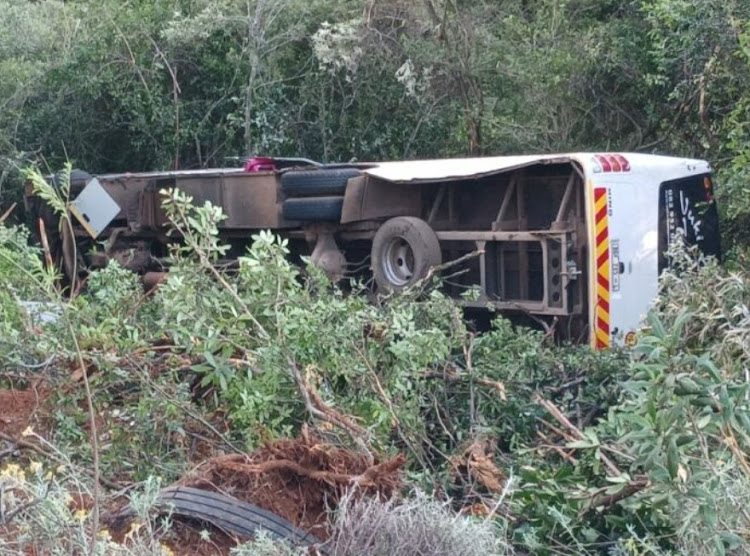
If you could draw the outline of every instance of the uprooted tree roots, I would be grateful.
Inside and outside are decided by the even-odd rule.
[[[271,443],[251,454],[229,454],[207,460],[180,480],[177,484],[220,492],[257,505],[322,538],[328,535],[328,511],[335,506],[347,490],[355,487],[364,495],[376,496],[386,499],[395,495],[402,486],[401,470],[405,462],[404,456],[399,455],[394,458],[368,465],[369,456],[324,443],[312,436],[306,434],[297,439],[286,439]]]

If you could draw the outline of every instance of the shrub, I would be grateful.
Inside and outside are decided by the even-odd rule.
[[[337,509],[333,532],[329,544],[329,553],[333,556],[374,556],[388,554],[410,555],[435,554],[449,554],[459,556],[488,556],[514,553],[510,546],[503,538],[497,524],[490,519],[477,520],[452,513],[448,505],[429,498],[425,494],[417,492],[410,497],[399,501],[392,500],[383,501],[373,498],[358,499],[354,491],[350,491],[342,500]]]

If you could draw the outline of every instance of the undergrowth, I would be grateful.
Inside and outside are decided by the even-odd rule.
[[[554,345],[541,333],[515,327],[499,316],[490,331],[478,336],[464,322],[460,308],[431,284],[373,304],[353,282],[345,293],[313,267],[291,265],[285,241],[262,232],[231,273],[214,265],[224,251],[216,226],[223,216],[214,206],[193,207],[189,198],[173,190],[164,199],[174,234],[183,239],[172,251],[173,266],[164,285],[146,297],[134,277],[115,264],[91,273],[84,293],[67,299],[57,288],[54,274],[20,228],[0,227],[0,278],[10,286],[0,297],[0,360],[5,380],[21,385],[43,378],[53,395],[38,430],[71,462],[70,471],[92,468],[95,451],[103,477],[118,484],[159,476],[166,484],[209,455],[252,450],[273,439],[294,436],[307,424],[328,441],[374,456],[407,455],[409,483],[451,503],[451,510],[478,516],[473,526],[426,499],[345,507],[339,516],[351,537],[340,542],[363,551],[369,542],[395,549],[416,523],[428,524],[453,553],[477,553],[460,546],[490,547],[503,553],[596,554],[746,553],[750,520],[747,515],[750,439],[747,372],[750,367],[750,282],[743,272],[728,273],[711,262],[700,264],[684,252],[671,255],[679,271],[664,276],[661,294],[633,351],[592,352],[588,347]],[[78,385],[83,361],[97,417],[99,448],[92,447],[85,392]],[[64,317],[40,324],[22,301],[41,301]],[[381,524],[371,537],[356,537],[369,512],[376,512]],[[89,528],[59,530],[72,543],[91,535]],[[32,524],[4,511],[20,530]],[[237,549],[236,554],[262,554],[248,545]],[[59,482],[59,493],[72,485]]]

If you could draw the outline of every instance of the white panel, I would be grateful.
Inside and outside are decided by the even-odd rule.
[[[72,212],[91,236],[95,238],[108,226],[121,210],[119,206],[113,199],[104,189],[96,178],[93,178],[84,188],[75,200],[71,202],[69,207]]]

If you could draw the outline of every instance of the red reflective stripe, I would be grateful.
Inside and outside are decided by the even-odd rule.
[[[598,279],[598,283],[605,291],[606,289],[607,295],[609,292],[609,280],[601,276],[600,275]],[[599,298],[600,302],[598,303],[599,305],[601,301],[601,300],[605,299],[601,294]]]
[[[608,230],[606,226],[605,227],[597,236],[596,239],[596,244],[597,248],[605,241],[606,241],[608,234]]]
[[[597,269],[600,269],[604,263],[605,264],[609,259],[609,253],[608,249],[601,254],[597,260]]]

